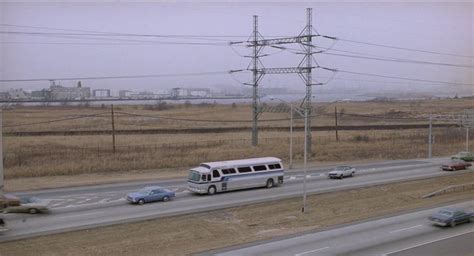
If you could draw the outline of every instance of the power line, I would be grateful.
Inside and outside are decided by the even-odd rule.
[[[320,54],[343,57],[355,58],[373,60],[404,63],[417,64],[437,65],[440,66],[458,67],[467,68],[474,68],[474,66],[470,65],[466,65],[454,64],[447,63],[431,62],[414,60],[406,59],[401,59],[395,58],[391,59],[387,58],[371,57],[367,57],[352,55],[340,54],[324,52]]]
[[[85,118],[95,117],[103,115],[109,114],[109,112],[103,112],[101,113],[89,115],[85,115],[74,117],[59,119],[51,120],[47,121],[35,122],[31,123],[27,123],[12,125],[5,125],[2,127],[8,128],[13,127],[28,126],[40,124],[46,124],[50,123],[67,121],[71,120],[75,120]]]
[[[455,83],[443,81],[430,80],[411,78],[393,76],[381,75],[369,73],[357,72],[342,70],[336,70],[336,72],[348,73],[351,74],[368,76],[379,77],[394,79],[413,81],[424,82],[442,84],[453,85],[472,86],[474,85],[474,84],[459,83]],[[321,69],[325,69],[329,70],[330,69],[324,68]]]
[[[72,80],[92,80],[115,79],[123,79],[144,78],[165,77],[188,76],[194,76],[215,75],[219,75],[232,73],[239,72],[244,72],[244,70],[231,70],[227,71],[223,71],[205,72],[187,73],[165,74],[143,75],[139,75],[117,76],[108,76],[86,77],[67,77],[57,78],[59,77],[53,78],[40,78],[18,79],[1,79],[0,82],[23,82],[42,81],[61,80],[65,81]]]
[[[228,41],[217,43],[190,42],[168,41],[144,40],[133,39],[117,38],[107,38],[103,35],[94,35],[96,36],[102,36],[100,37],[91,37],[95,34],[89,34],[85,37],[86,34],[51,33],[29,32],[16,32],[0,31],[0,35],[1,34],[28,35],[37,36],[58,38],[71,39],[99,40],[112,41],[122,41],[131,42],[150,43],[159,44],[182,45],[202,45],[223,46],[227,46],[231,43]],[[218,39],[212,39],[212,41],[216,41]],[[185,37],[180,39],[186,39]]]
[[[381,44],[366,42],[353,40],[340,38],[337,38],[337,40],[353,43],[362,44],[373,46],[388,48],[392,48],[393,49],[410,51],[417,52],[428,53],[433,54],[450,56],[466,58],[474,58],[474,56],[464,55],[455,54],[449,53],[432,51],[403,47]],[[322,36],[325,37],[327,36]]]
[[[322,54],[334,56],[354,58],[373,60],[392,62],[406,63],[413,64],[424,64],[431,65],[446,66],[455,67],[470,68],[474,68],[474,66],[470,65],[457,64],[437,62],[432,62],[412,59],[396,58],[378,55],[359,52],[335,49],[329,48],[312,46],[315,48],[322,49],[326,49],[323,51],[313,52],[317,54]],[[302,50],[286,47],[281,47],[295,54],[303,54]],[[362,55],[372,56],[373,57],[368,57],[353,55],[331,53],[327,51],[333,51],[340,52],[357,54]]]

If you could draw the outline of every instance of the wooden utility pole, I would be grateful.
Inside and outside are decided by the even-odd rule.
[[[113,147],[113,151],[114,155],[116,153],[116,149],[115,134],[115,129],[114,116],[114,112],[113,103],[111,106],[111,114],[112,130],[112,137]]]
[[[0,196],[3,196],[4,190],[3,192],[4,186],[4,178],[3,159],[3,110],[0,106]]]
[[[339,141],[338,132],[338,125],[337,110],[337,106],[335,106],[335,129],[336,141]]]

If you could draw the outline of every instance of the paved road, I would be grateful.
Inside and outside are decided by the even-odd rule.
[[[112,204],[125,202],[124,195],[130,192],[135,191],[145,186],[158,185],[166,187],[176,192],[179,197],[189,196],[184,179],[174,179],[172,180],[155,180],[144,182],[135,182],[107,185],[84,186],[71,188],[49,189],[28,192],[14,193],[19,196],[35,196],[46,199],[51,201],[49,205],[50,209],[64,210],[68,209],[76,211],[75,207],[106,207]],[[358,174],[365,174],[373,172],[381,172],[392,171],[392,172],[409,170],[413,167],[433,167],[438,165],[443,159],[429,160],[431,161],[421,160],[393,161],[361,165],[357,165]],[[304,170],[297,170],[287,171],[285,178],[285,183],[300,182],[304,177]],[[325,174],[333,168],[318,168],[308,170],[307,174],[307,178],[311,180],[317,178],[325,178]]]
[[[388,255],[392,256],[417,255],[428,255],[432,256],[443,255],[465,255],[474,253],[474,223],[459,225],[453,228],[444,228],[431,225],[427,220],[427,216],[441,208],[439,207],[407,214],[356,224],[319,232],[301,235],[287,239],[270,241],[266,243],[260,243],[245,247],[212,253],[219,256],[250,255],[284,255],[305,256],[328,255]],[[470,201],[451,205],[451,206],[474,211],[474,201]]]
[[[129,205],[123,198],[126,193],[148,184],[142,183],[135,183],[85,187],[66,189],[54,189],[34,192],[36,195],[53,200],[51,213],[34,215],[22,214],[6,214],[6,220],[10,230],[0,236],[0,241],[12,240],[40,235],[134,221],[194,212],[206,211],[228,207],[293,197],[301,195],[303,175],[301,171],[292,171],[287,174],[286,180],[283,186],[270,189],[257,189],[218,194],[213,196],[202,196],[191,194],[185,190],[185,180],[172,180],[153,182],[153,184],[164,185],[176,191],[177,195],[176,199],[170,202],[149,204],[144,206]],[[441,172],[437,166],[444,159],[432,159],[434,160],[396,161],[359,166],[359,171],[355,177],[342,180],[329,180],[325,175],[328,169],[320,169],[312,170],[308,176],[308,193],[318,193],[365,186],[383,183],[427,177],[450,175],[467,171],[449,172]]]

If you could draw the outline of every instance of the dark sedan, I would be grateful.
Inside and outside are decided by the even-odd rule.
[[[7,229],[4,221],[3,218],[0,217],[0,232],[6,231],[9,229]]]
[[[449,226],[453,227],[458,224],[464,223],[468,223],[474,221],[474,213],[470,213],[463,210],[451,208],[444,208],[446,209],[442,209],[436,213],[432,214],[428,219],[435,225],[442,226]]]
[[[447,171],[451,171],[467,169],[467,167],[471,166],[471,164],[466,162],[462,160],[452,160],[452,161],[448,163],[442,164],[441,169]]]

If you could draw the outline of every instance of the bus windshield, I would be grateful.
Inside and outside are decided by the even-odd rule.
[[[201,176],[199,172],[192,170],[189,171],[188,179],[192,181],[200,181],[200,178]]]

